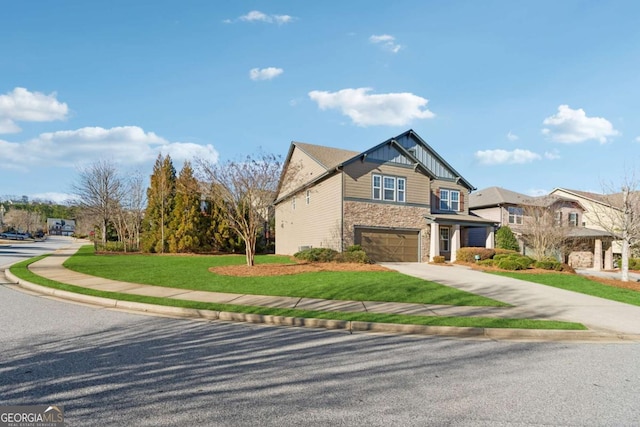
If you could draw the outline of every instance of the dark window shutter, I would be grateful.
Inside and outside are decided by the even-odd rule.
[[[460,212],[464,211],[464,194],[461,190],[460,195],[459,206],[459,210]]]

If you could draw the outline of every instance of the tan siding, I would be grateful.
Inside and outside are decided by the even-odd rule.
[[[292,209],[291,197],[276,206],[275,220],[276,232],[276,253],[280,254],[291,255],[298,251],[301,246],[328,247],[341,251],[342,213],[342,176],[338,174],[310,188],[310,202],[307,206],[305,198],[306,190],[296,194],[296,210]]]
[[[298,148],[294,148],[288,167],[288,174],[278,194],[278,199],[288,194],[289,192],[298,188],[305,183],[311,181],[327,171],[318,163]]]
[[[501,224],[501,225],[505,224],[504,220],[501,213],[502,209],[499,207],[492,207],[488,208],[474,209],[471,212],[483,218],[494,221]]]
[[[406,178],[406,203],[425,204],[429,204],[429,187],[430,183],[429,178],[420,172],[416,172],[413,168],[399,167],[388,165],[382,165],[378,163],[356,161],[347,165],[344,169],[345,177],[345,197],[366,200],[372,200],[372,174],[378,174]]]

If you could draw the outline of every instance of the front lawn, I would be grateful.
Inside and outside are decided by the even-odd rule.
[[[248,294],[362,301],[379,301],[472,306],[508,306],[508,304],[392,271],[330,271],[280,276],[258,277],[242,277],[218,275],[209,271],[210,267],[226,265],[242,265],[245,261],[244,255],[201,256],[181,255],[96,255],[92,246],[85,246],[65,262],[64,266],[72,270],[91,275],[115,280],[160,286],[209,291]],[[256,263],[275,263],[292,262],[288,257],[266,255],[256,257]]]
[[[632,290],[606,285],[583,276],[578,275],[555,273],[549,273],[537,274],[499,271],[491,271],[491,273],[504,276],[541,284],[576,292],[629,304],[640,306],[640,292]]]

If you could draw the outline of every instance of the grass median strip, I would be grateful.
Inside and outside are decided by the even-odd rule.
[[[10,268],[11,272],[21,279],[40,285],[66,291],[99,297],[135,302],[194,309],[290,317],[326,319],[401,324],[462,327],[491,328],[538,329],[551,330],[587,330],[582,324],[569,322],[541,320],[469,317],[412,316],[408,315],[368,313],[312,311],[295,309],[245,306],[226,304],[203,303],[199,302],[173,299],[152,297],[94,290],[66,284],[47,279],[32,273],[27,266],[43,257],[39,257],[16,264]]]
[[[494,274],[545,285],[580,293],[629,304],[633,305],[640,306],[640,292],[628,289],[620,288],[603,284],[579,275],[556,274],[552,273],[540,274],[534,274],[510,272],[491,272]]]

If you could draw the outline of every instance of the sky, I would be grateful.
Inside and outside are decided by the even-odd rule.
[[[69,198],[83,168],[104,159],[115,164],[125,177],[136,172],[149,177],[158,154],[170,155],[178,172],[186,160],[231,161],[259,151],[285,156],[293,140],[361,152],[411,128],[477,189],[496,186],[531,195],[542,195],[557,187],[598,192],[637,168],[640,151],[640,1],[614,1],[478,1],[277,1],[111,0],[107,2],[58,0],[2,0],[0,34],[0,200],[12,196],[61,202]]]

